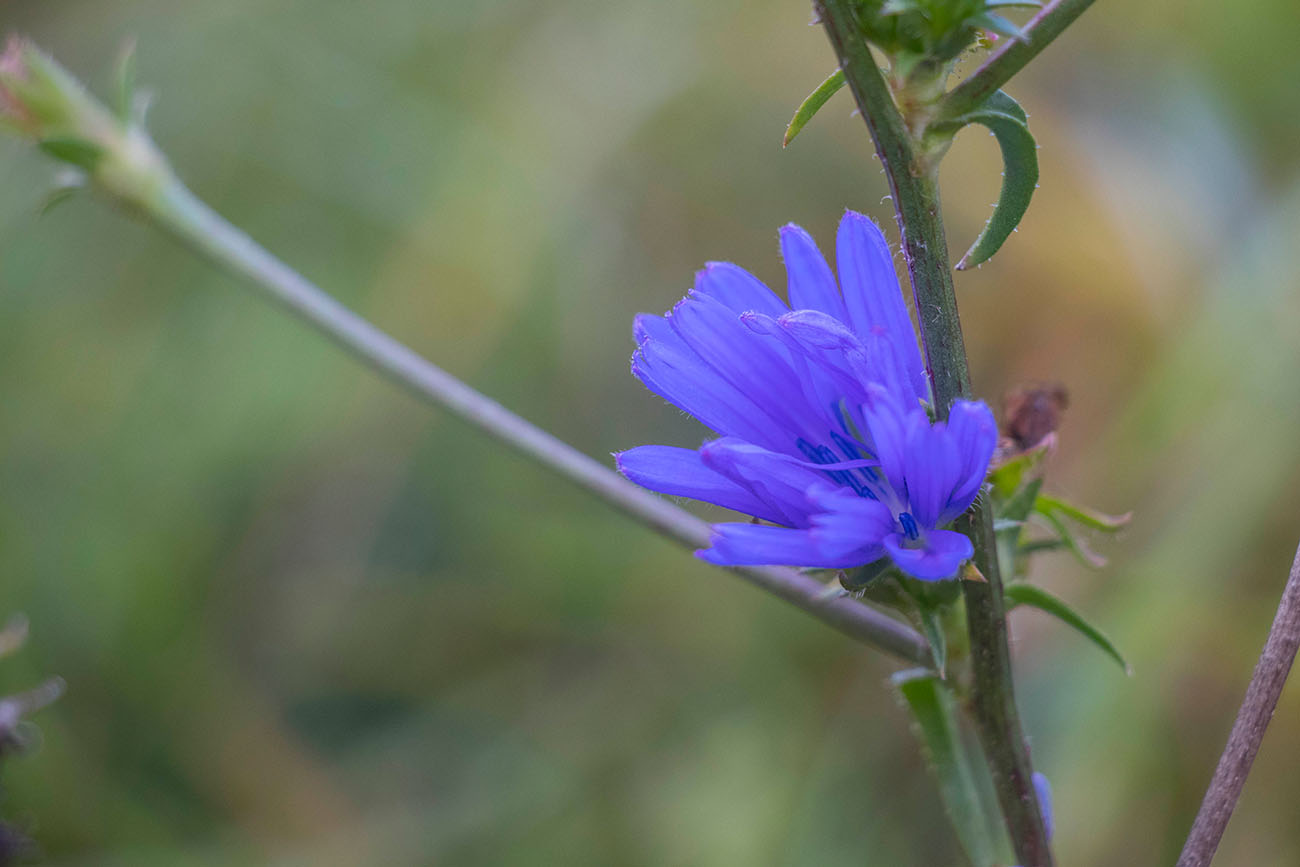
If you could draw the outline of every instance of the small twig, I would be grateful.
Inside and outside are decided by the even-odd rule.
[[[705,522],[668,501],[629,482],[610,468],[525,420],[427,360],[352,311],[279,260],[193,195],[180,181],[171,176],[159,195],[137,205],[137,212],[221,268],[244,280],[377,371],[582,487],[629,516],[685,546],[696,549],[708,545],[709,527]],[[731,571],[859,641],[913,663],[927,664],[931,655],[921,634],[895,619],[852,598],[828,596],[821,581],[792,569],[769,567],[739,567]]]
[[[1024,39],[1008,39],[982,63],[980,67],[945,96],[941,103],[939,114],[940,118],[955,118],[976,109],[1035,57],[1092,4],[1095,0],[1051,0],[1023,28]]]
[[[1176,867],[1207,867],[1211,862],[1235,807],[1267,727],[1272,717],[1300,644],[1300,550],[1298,550],[1267,639],[1225,747],[1178,861]]]
[[[77,169],[86,184],[132,214],[172,235],[219,267],[246,282],[382,374],[602,498],[607,503],[689,548],[706,547],[710,537],[708,525],[688,512],[622,478],[613,468],[588,456],[518,416],[425,359],[318,288],[216,213],[183,185],[130,108],[129,82],[122,87],[122,107],[115,115],[86,92],[69,72],[25,41],[13,38],[0,56],[0,127],[32,140],[52,156]],[[735,574],[793,604],[856,639],[914,663],[926,664],[930,656],[921,634],[889,616],[849,598],[828,595],[820,581],[791,569],[748,567],[733,570]]]

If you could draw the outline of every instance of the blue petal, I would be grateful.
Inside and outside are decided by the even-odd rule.
[[[666,495],[688,497],[773,521],[781,521],[781,514],[775,514],[751,492],[704,465],[699,452],[688,449],[657,445],[649,445],[631,449],[615,455],[617,468],[625,477],[639,485]]]
[[[936,527],[949,502],[962,470],[961,458],[953,439],[942,423],[915,425],[909,429],[906,445],[905,462],[909,511],[922,526],[928,528]]]
[[[844,489],[816,488],[809,495],[819,510],[812,518],[812,536],[822,554],[827,558],[840,560],[847,559],[853,560],[855,565],[864,565],[879,559],[886,554],[882,539],[896,530],[894,518],[888,507],[880,501],[859,497]]]
[[[946,524],[968,509],[982,487],[998,437],[997,425],[990,409],[983,402],[957,401],[952,406],[946,428],[960,456],[961,466],[955,486],[948,503],[938,519],[939,525]]]
[[[904,547],[905,538],[900,534],[890,534],[884,538],[883,544],[894,562],[901,570],[915,578],[928,581],[954,578],[960,565],[973,555],[973,546],[967,537],[959,533],[943,530],[930,530],[925,536],[925,547],[915,548]]]
[[[679,340],[665,317],[644,313],[634,316],[633,333],[635,341],[639,345],[650,339],[665,341],[674,341]]]
[[[708,562],[725,566],[752,565],[780,565],[822,568],[845,568],[859,564],[850,559],[837,560],[823,555],[808,531],[795,529],[748,524],[725,523],[714,526],[710,547],[696,552],[696,556]]]
[[[722,378],[679,340],[667,341],[650,339],[643,342],[632,361],[632,371],[649,389],[694,417],[707,427],[720,434],[737,436],[764,444],[773,441],[773,432],[779,432],[779,426],[743,394]]]
[[[1044,828],[1048,841],[1052,840],[1054,829],[1054,822],[1052,802],[1052,794],[1050,784],[1046,776],[1040,772],[1034,772],[1032,776],[1033,785],[1035,790],[1044,824]]]
[[[821,311],[842,322],[848,322],[846,307],[833,274],[825,259],[808,233],[795,224],[789,224],[780,230],[781,249],[788,277],[788,293],[791,309],[811,309]]]
[[[798,378],[809,405],[814,408],[822,427],[819,436],[823,438],[841,427],[838,417],[831,409],[845,402],[852,404],[865,400],[866,394],[859,371],[862,354],[859,340],[841,324],[820,311],[800,310],[776,318],[749,312],[740,319],[751,331],[777,339],[788,351],[792,369]],[[841,336],[845,342],[836,343]]]
[[[745,489],[767,506],[767,512],[781,516],[771,520],[793,526],[806,527],[812,507],[807,496],[810,489],[827,483],[827,477],[820,472],[807,467],[804,462],[787,455],[774,452],[736,438],[722,438],[705,444],[700,451],[703,464]]]
[[[695,275],[695,292],[713,297],[736,314],[754,311],[776,316],[788,311],[788,307],[764,284],[746,270],[732,263],[720,262],[711,262]]]
[[[798,439],[818,435],[824,425],[817,422],[828,413],[808,404],[802,387],[792,368],[788,352],[778,343],[755,333],[742,323],[739,316],[714,298],[706,295],[693,294],[677,305],[668,318],[673,328],[687,345],[724,380],[764,410],[765,415],[781,424],[774,434],[783,435],[789,449]]]
[[[850,323],[858,335],[865,337],[873,332],[886,334],[896,359],[897,369],[905,374],[903,381],[909,388],[910,405],[927,398],[929,391],[914,329],[906,308],[887,242],[881,230],[867,216],[848,210],[840,223],[836,245],[838,272]]]
[[[910,469],[907,446],[913,431],[929,425],[925,412],[918,408],[906,410],[900,406],[898,398],[878,384],[868,388],[869,402],[861,411],[876,457],[881,461],[881,467],[901,506],[908,501],[908,473]]]

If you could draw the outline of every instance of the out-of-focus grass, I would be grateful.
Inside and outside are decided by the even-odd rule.
[[[5,144],[0,167],[0,610],[30,614],[32,644],[3,668],[1,687],[62,673],[70,693],[42,717],[42,752],[6,766],[4,810],[30,820],[52,863],[73,865],[634,864],[952,864],[958,856],[901,714],[883,684],[890,665],[703,565],[389,387],[159,238],[84,200],[35,218],[49,166]],[[775,227],[796,219],[828,245],[843,207],[890,216],[862,128],[840,96],[785,153],[779,140],[793,105],[829,71],[830,53],[801,3],[402,2],[10,0],[2,19],[93,80],[129,35],[140,41],[140,76],[158,91],[152,128],[194,188],[286,259],[430,357],[595,455],[646,442],[696,443],[704,432],[643,390],[626,372],[631,314],[670,306],[706,259],[737,260],[780,286]],[[1050,483],[1090,504],[1138,514],[1103,573],[1045,560],[1037,576],[1104,624],[1135,663],[1131,681],[1059,626],[1019,612],[1012,622],[1034,755],[1055,783],[1060,853],[1068,865],[1171,862],[1245,685],[1296,539],[1300,341],[1294,3],[1159,2],[1099,7],[1013,85],[1042,144],[1043,183],[1022,229],[990,264],[958,279],[978,386],[989,397],[1024,379],[1062,379],[1073,398]],[[1288,692],[1224,847],[1223,863],[1289,863],[1297,849],[1297,704]],[[993,142],[964,132],[944,170],[952,246],[976,234],[999,182]]]

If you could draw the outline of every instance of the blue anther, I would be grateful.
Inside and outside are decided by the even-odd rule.
[[[919,538],[919,527],[914,517],[909,512],[903,512],[897,517],[908,539],[913,541]]]

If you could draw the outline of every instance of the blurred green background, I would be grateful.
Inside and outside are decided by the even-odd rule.
[[[377,378],[167,241],[86,199],[37,217],[52,166],[15,143],[0,144],[0,612],[26,611],[34,632],[26,651],[0,665],[0,689],[19,690],[57,672],[69,693],[41,716],[42,749],[5,765],[0,812],[31,830],[52,865],[952,865],[959,851],[886,680],[893,664],[705,565]],[[891,219],[884,183],[846,94],[836,98],[787,152],[779,144],[790,111],[833,67],[827,43],[801,0],[609,2],[593,0],[7,0],[2,29],[26,32],[101,91],[118,48],[137,38],[140,78],[157,92],[151,127],[193,189],[291,263],[440,364],[595,456],[650,441],[696,445],[704,431],[640,387],[627,372],[632,314],[668,308],[707,259],[735,260],[782,287],[776,227],[797,220],[828,247],[845,206]],[[1106,627],[1135,664],[1132,680],[1066,629],[1031,612],[1012,616],[1021,696],[1037,762],[1053,781],[1062,865],[1172,864],[1258,653],[1300,529],[1300,114],[1295,113],[1300,7],[1292,0],[1103,2],[1013,84],[1042,146],[1043,182],[1022,229],[991,264],[957,279],[978,389],[991,400],[1021,381],[1062,380],[1073,397],[1048,484],[1091,505],[1137,515],[1100,573],[1063,558],[1041,561],[1036,576]],[[1300,864],[1300,690],[1285,697],[1216,865]],[[959,253],[981,227],[1000,180],[994,141],[965,131],[943,168],[950,239]]]

